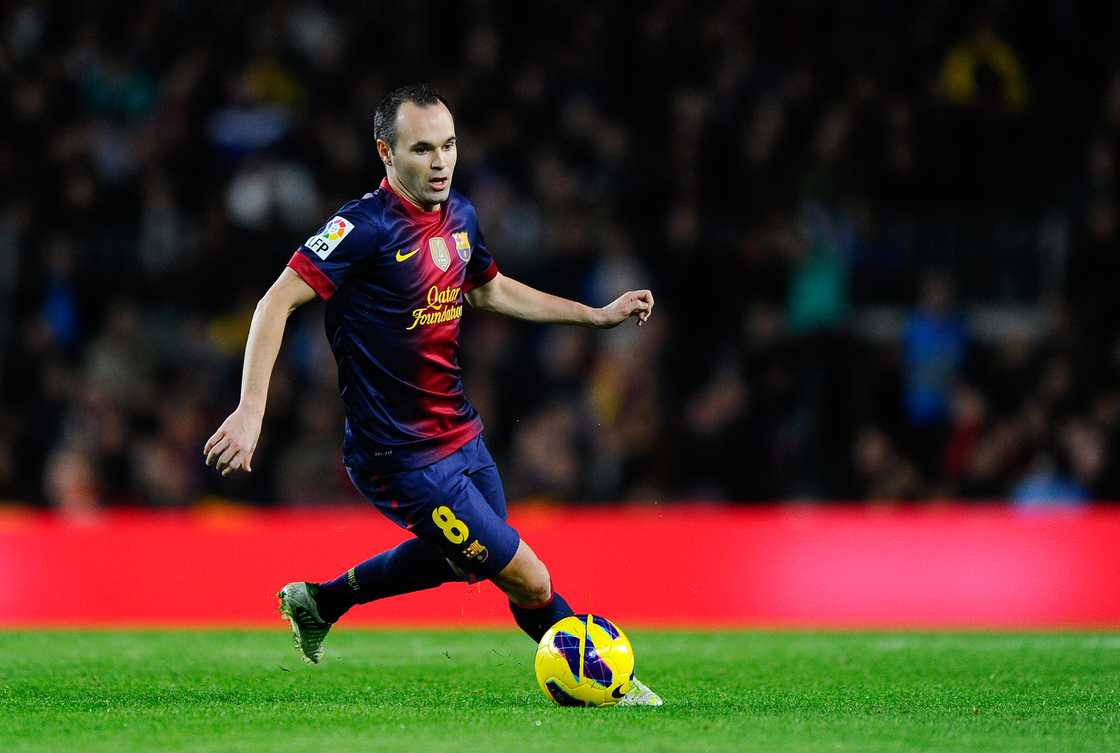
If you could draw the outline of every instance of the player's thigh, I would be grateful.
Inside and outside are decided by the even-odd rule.
[[[460,450],[468,478],[479,490],[495,513],[503,519],[507,519],[507,503],[503,485],[496,465],[480,433]]]
[[[502,482],[496,465],[486,452],[484,458],[489,460],[489,462],[469,472],[468,477],[473,485],[478,489],[491,508],[500,518],[504,519],[508,518],[507,502]],[[481,449],[485,450],[484,444]]]
[[[377,503],[380,510],[418,537],[437,546],[448,560],[473,580],[492,578],[502,571],[514,558],[520,542],[519,535],[491,506],[488,500],[462,469],[447,474],[448,469],[431,468],[416,472],[397,474],[389,488],[389,501]]]
[[[519,548],[520,537],[504,518],[496,513],[487,498],[467,477],[463,476],[461,484],[456,484],[452,492],[442,497],[441,503],[431,508],[430,514],[424,515],[412,530],[414,534],[441,547],[448,559],[473,578],[493,578],[505,569],[514,558]]]

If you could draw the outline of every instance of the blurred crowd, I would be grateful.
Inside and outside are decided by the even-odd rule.
[[[0,498],[82,511],[106,504],[186,505],[217,496],[280,505],[356,498],[340,465],[341,409],[319,303],[295,313],[276,369],[254,474],[222,480],[202,464],[201,445],[237,403],[244,342],[254,305],[298,244],[345,202],[381,180],[369,120],[378,98],[400,83],[429,80],[452,102],[461,141],[455,185],[475,203],[502,272],[545,290],[600,305],[631,287],[653,288],[659,305],[649,326],[604,332],[528,325],[476,312],[465,315],[463,348],[468,394],[481,413],[511,497],[578,501],[1010,499],[1025,505],[1120,499],[1120,297],[1115,294],[1120,86],[1117,10],[1092,2],[777,2],[515,3],[492,0],[415,4],[300,1],[71,3],[15,0],[0,12],[5,134],[0,147],[0,430]],[[1004,311],[1003,326],[979,326],[976,311]]]

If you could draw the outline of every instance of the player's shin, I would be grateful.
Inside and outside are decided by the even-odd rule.
[[[397,546],[351,568],[332,580],[319,584],[316,600],[321,616],[328,622],[335,622],[352,606],[388,597],[435,587],[444,583],[461,579],[436,547],[419,539],[410,539]]]

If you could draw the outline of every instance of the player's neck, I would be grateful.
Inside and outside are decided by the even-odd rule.
[[[406,201],[414,207],[423,212],[432,213],[439,211],[439,204],[431,205],[424,204],[407,192],[402,185],[397,177],[395,171],[387,171],[386,177],[390,188],[397,196]]]

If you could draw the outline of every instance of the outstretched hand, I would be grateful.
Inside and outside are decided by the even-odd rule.
[[[262,416],[240,407],[230,415],[207,441],[203,450],[207,466],[214,466],[224,477],[236,470],[251,472],[251,461],[257,445],[261,428]]]
[[[599,326],[606,328],[614,327],[631,317],[635,317],[637,325],[640,326],[648,320],[651,315],[654,304],[654,299],[650,290],[637,290],[624,293],[611,303],[600,309],[601,319]]]

